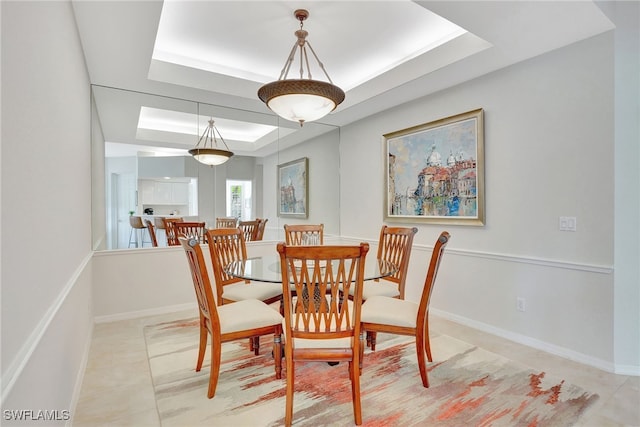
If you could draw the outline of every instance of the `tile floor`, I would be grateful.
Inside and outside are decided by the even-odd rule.
[[[72,425],[76,427],[105,426],[160,426],[147,358],[143,329],[145,325],[197,316],[197,312],[189,311],[95,325],[89,358],[78,403],[73,415]],[[581,419],[578,426],[600,427],[615,426],[640,426],[640,378],[612,374],[512,342],[432,315],[430,321],[432,330],[455,337],[536,369],[544,370],[550,375],[555,375],[586,389],[596,391],[601,397]]]

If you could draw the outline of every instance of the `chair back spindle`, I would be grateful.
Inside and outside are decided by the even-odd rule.
[[[164,226],[167,243],[167,246],[176,246],[180,245],[178,238],[179,237],[176,232],[174,225],[177,222],[181,222],[184,220],[180,217],[163,217],[162,219]]]
[[[244,232],[244,238],[245,242],[249,241],[253,241],[257,240],[259,229],[260,224],[259,220],[253,220],[249,221],[239,221],[239,228]]]
[[[308,246],[319,245],[324,245],[324,224],[307,224],[293,225],[285,224],[284,226],[286,243],[288,245]]]
[[[244,240],[244,234],[240,228],[220,228],[207,230],[207,236],[212,264],[217,295],[218,306],[224,303],[223,295],[225,286],[247,281],[243,279],[231,276],[224,271],[224,267],[234,261],[247,259],[246,247]]]
[[[238,220],[234,217],[220,217],[216,218],[216,228],[236,228]]]
[[[206,222],[187,222],[183,221],[181,222],[176,222],[173,224],[177,237],[182,237],[193,238],[197,239],[201,243],[206,243]]]
[[[397,298],[404,299],[405,295],[405,285],[413,239],[418,230],[414,227],[390,227],[383,224],[380,234],[377,256],[377,260],[385,260],[392,263],[399,268],[393,275],[385,277],[384,280],[396,283],[398,288],[398,293]]]

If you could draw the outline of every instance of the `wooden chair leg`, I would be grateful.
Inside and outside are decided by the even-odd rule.
[[[360,394],[360,376],[358,371],[360,364],[359,355],[360,351],[359,349],[353,353],[353,361],[349,363],[350,369],[350,373],[352,389],[352,397],[354,416],[354,420],[356,425],[362,425],[362,416]]]
[[[200,327],[200,334],[199,349],[197,362],[196,367],[196,373],[200,371],[202,366],[206,350],[208,335],[208,331],[201,322]]]
[[[295,367],[294,369],[293,355],[290,353],[285,354],[287,372],[286,373],[286,399],[285,422],[285,426],[289,427],[292,425],[293,411],[294,383],[294,376]]]
[[[362,375],[363,366],[364,354],[364,345],[363,332],[361,332],[360,335],[360,341],[359,360],[359,375]]]
[[[252,338],[253,342],[253,346],[254,355],[259,355],[260,345],[260,337],[258,336]]]
[[[282,363],[282,357],[281,332],[274,333],[273,354],[275,363],[275,367],[276,379],[281,379]]]
[[[433,362],[432,355],[430,345],[429,329],[428,318],[428,314],[425,323],[425,334],[424,332],[425,338],[424,349],[427,355],[427,358],[429,362]]]
[[[421,334],[417,334],[416,338],[416,342],[417,360],[422,383],[425,388],[429,388],[429,383],[426,369],[425,354],[424,348],[425,344],[424,338]]]
[[[377,332],[373,331],[367,333],[370,334],[370,346],[372,351],[375,351],[376,340],[377,336]]]
[[[211,364],[210,377],[208,391],[208,398],[210,399],[214,397],[217,386],[219,375],[221,359],[221,342],[214,343],[212,338],[211,349]]]

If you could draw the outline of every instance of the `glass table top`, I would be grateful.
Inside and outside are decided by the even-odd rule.
[[[236,277],[254,281],[274,283],[282,283],[281,275],[280,258],[278,254],[249,258],[232,262],[224,268],[225,272],[230,275]],[[364,281],[377,279],[392,275],[397,271],[398,267],[388,261],[375,259],[365,261],[365,266]]]

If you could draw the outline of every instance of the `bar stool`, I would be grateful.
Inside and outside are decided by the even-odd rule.
[[[131,243],[135,243],[135,248],[139,247],[139,243],[140,241],[140,246],[144,247],[144,240],[145,230],[148,234],[148,231],[142,220],[141,216],[129,216],[131,228],[128,247],[131,247]]]

